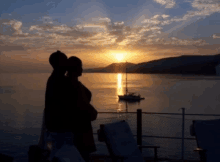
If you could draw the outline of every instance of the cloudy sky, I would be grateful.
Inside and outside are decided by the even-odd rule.
[[[47,68],[49,55],[56,50],[61,50],[69,57],[74,55],[82,59],[84,68],[99,67],[106,66],[114,62],[127,61],[134,63],[144,62],[166,57],[185,55],[211,55],[220,53],[220,0],[121,0],[94,0],[90,1],[82,0],[17,0],[4,0],[0,6],[0,71],[10,71],[29,68],[41,70]]]

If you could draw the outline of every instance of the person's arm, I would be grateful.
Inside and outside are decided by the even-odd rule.
[[[86,91],[82,83],[81,85],[80,83],[79,88],[79,96],[80,96],[78,100],[78,106],[80,109],[80,110],[86,117],[87,118],[91,121],[92,121],[96,120],[98,112],[97,111],[89,102],[89,100],[87,96],[86,95]]]
[[[91,102],[92,94],[90,90],[85,86],[82,84],[83,88],[85,92],[86,97],[88,98],[89,102]]]
[[[80,110],[82,114],[83,113],[85,115],[86,119],[90,119],[88,120],[93,121],[97,119],[97,115],[98,113],[96,109],[90,104],[89,103],[87,104],[83,104],[83,109]]]

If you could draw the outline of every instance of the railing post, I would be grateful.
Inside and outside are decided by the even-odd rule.
[[[182,161],[184,162],[184,129],[185,115],[185,108],[182,108]]]
[[[143,146],[142,145],[142,109],[137,109],[137,145]],[[142,152],[142,148],[140,148],[141,153]]]

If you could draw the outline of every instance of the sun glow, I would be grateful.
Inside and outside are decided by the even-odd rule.
[[[116,56],[115,56],[118,61],[122,61],[124,57],[124,55],[120,53],[117,53]]]
[[[112,50],[108,52],[108,54],[111,58],[113,63],[118,62],[118,63],[121,62],[125,62],[125,60],[129,60],[133,54],[133,53],[128,52],[123,50]]]

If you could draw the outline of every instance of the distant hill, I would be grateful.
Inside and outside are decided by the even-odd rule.
[[[87,69],[83,70],[83,72],[88,73],[96,72],[103,73],[112,73],[125,72],[126,70],[126,64],[125,62],[123,63],[114,63],[109,65],[109,66],[101,68]],[[127,62],[127,68],[129,68],[135,66],[136,64],[131,63]]]
[[[111,72],[115,73],[120,72],[125,72],[126,70],[126,63],[125,62],[123,63],[114,63],[102,69],[103,72]],[[133,67],[135,64],[127,62],[127,68]]]
[[[84,74],[85,73],[89,73],[102,72],[102,70],[104,67],[103,68],[99,68],[87,69],[83,69]]]
[[[215,67],[220,63],[220,55],[206,56],[193,56],[187,55],[189,56],[184,56],[168,58],[147,62],[138,64],[137,66],[130,69],[129,68],[129,72],[134,73],[153,73],[172,74],[188,74],[207,75],[215,75],[216,73]]]
[[[139,63],[140,64],[127,63],[127,72],[130,73],[147,73],[174,74],[185,74],[206,75],[216,75],[216,71],[215,68],[219,63],[220,65],[220,54],[216,55],[211,55],[213,56],[207,55],[196,56],[192,55],[187,55],[176,57],[165,58],[157,60],[147,62]],[[114,63],[104,68],[88,69],[84,70],[84,72],[105,72],[110,73],[125,72],[126,67],[126,63]]]

